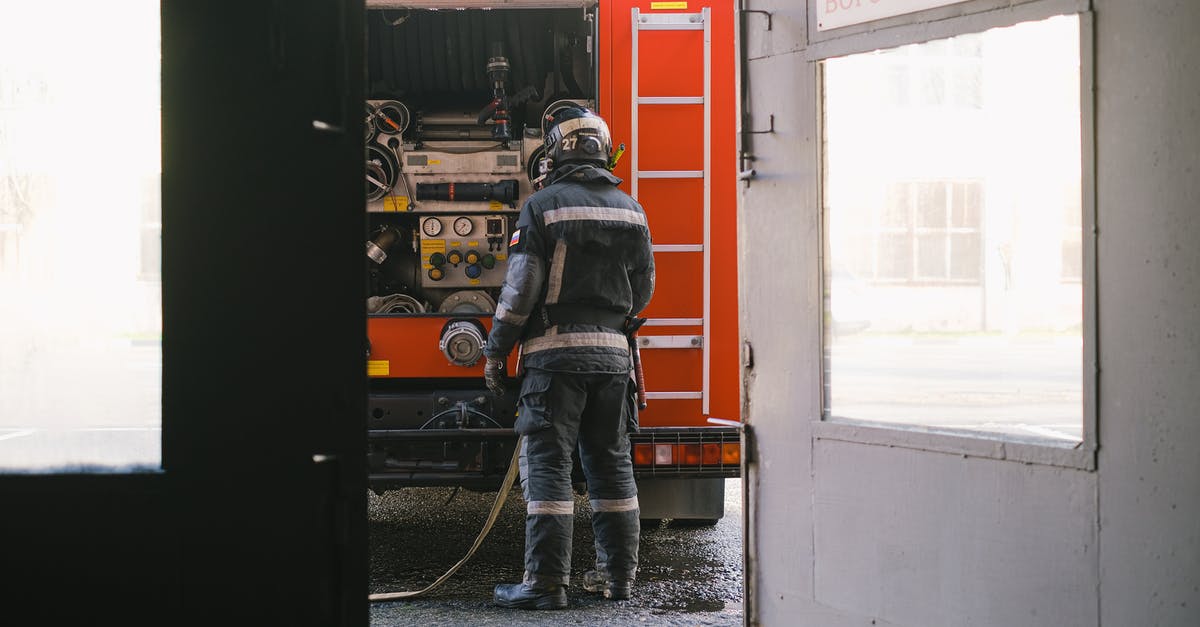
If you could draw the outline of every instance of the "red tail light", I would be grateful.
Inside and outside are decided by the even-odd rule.
[[[721,445],[722,447],[722,462],[726,465],[738,465],[740,462],[740,444],[736,443],[726,443]]]
[[[649,444],[635,444],[633,448],[633,462],[635,466],[649,466],[653,464],[654,456],[653,445]]]

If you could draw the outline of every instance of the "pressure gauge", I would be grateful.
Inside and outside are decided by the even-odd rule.
[[[464,237],[468,235],[472,232],[474,226],[472,220],[468,217],[463,216],[456,219],[453,224],[453,229],[456,234]]]
[[[422,223],[421,227],[424,235],[430,237],[436,237],[442,232],[443,226],[440,220],[435,217],[427,217]]]

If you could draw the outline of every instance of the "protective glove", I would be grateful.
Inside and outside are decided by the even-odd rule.
[[[504,360],[490,357],[488,357],[484,369],[484,377],[486,386],[497,396],[503,396],[505,391],[503,383],[503,378],[505,371],[505,365]]]

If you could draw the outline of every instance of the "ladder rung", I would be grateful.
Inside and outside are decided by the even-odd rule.
[[[703,252],[703,244],[664,244],[662,245],[652,245],[652,252]]]
[[[667,23],[641,23],[638,30],[647,31],[675,31],[698,30],[704,30],[704,23],[681,23],[677,24]]]
[[[683,179],[696,178],[704,178],[704,170],[669,171],[671,170],[659,171],[640,170],[634,173],[637,178],[646,179],[674,179],[679,178]]]
[[[693,97],[638,97],[638,104],[643,105],[675,105],[698,104],[703,104],[705,99],[701,96]]]
[[[646,392],[646,398],[649,400],[672,400],[699,399],[703,398],[703,392]]]
[[[646,321],[645,326],[649,327],[660,326],[699,326],[703,324],[703,318],[653,318]]]

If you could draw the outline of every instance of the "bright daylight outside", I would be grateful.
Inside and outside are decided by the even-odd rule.
[[[1073,15],[824,61],[825,164],[826,418],[910,425],[936,430],[967,430],[1070,445],[1081,440],[1083,419],[1082,351],[1083,293],[1079,20]]]
[[[161,458],[160,102],[159,2],[144,0],[108,3],[79,0],[48,2],[0,2],[0,472],[99,472],[156,470]]]

